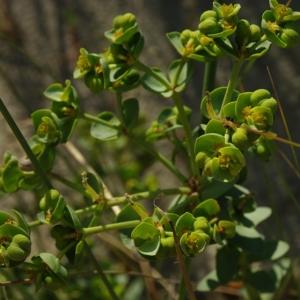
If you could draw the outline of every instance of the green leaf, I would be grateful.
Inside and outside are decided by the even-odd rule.
[[[216,133],[224,136],[226,132],[226,128],[224,126],[223,122],[220,120],[215,119],[211,119],[206,125],[205,130],[205,134],[212,133]],[[231,104],[230,102],[229,104]]]
[[[237,248],[225,246],[217,250],[216,261],[216,270],[219,281],[221,284],[225,284],[232,280],[234,278],[238,271],[239,258],[241,253],[240,252]]]
[[[173,87],[175,87],[174,91],[178,93],[184,90],[189,82],[193,73],[194,67],[193,61],[191,60],[184,61],[182,60],[174,60],[169,67],[168,71],[171,82]],[[179,75],[177,75],[178,73],[179,71]]]
[[[290,266],[290,259],[284,258],[273,265],[271,269],[267,271],[260,269],[247,273],[244,279],[245,284],[252,286],[262,294],[261,296],[265,298],[267,296],[271,297],[269,299],[273,298],[272,296],[277,289],[279,288],[281,281],[288,271]]]
[[[168,98],[172,96],[173,92],[170,87],[167,86],[161,82],[161,81],[146,73],[141,77],[141,83],[144,88],[149,91],[160,95],[166,98]],[[158,68],[151,68],[151,69],[157,76],[161,78],[162,81],[167,82],[168,82],[168,80],[163,72]]]
[[[119,64],[118,66],[110,70],[109,77],[110,82],[116,82],[120,80],[126,76],[129,72],[131,68],[127,65],[125,64]]]
[[[184,214],[179,217],[175,225],[175,229],[178,236],[179,237],[181,237],[184,233],[193,231],[193,225],[196,220],[196,219],[191,213],[187,212],[184,213]]]
[[[146,222],[142,222],[132,231],[131,236],[131,237],[134,241],[135,245],[140,253],[144,255],[151,256],[155,256],[159,248],[160,244],[160,231],[155,226],[150,224]]]
[[[238,177],[237,177],[233,180],[229,182],[221,182],[211,177],[209,178],[208,178],[204,185],[204,187],[202,191],[201,190],[201,195],[202,199],[215,198],[215,199],[219,197],[224,194],[232,188],[238,179]]]
[[[219,281],[216,270],[213,270],[203,278],[198,284],[196,289],[198,290],[196,291],[207,292],[212,291],[216,289],[217,287],[221,285],[221,284]]]
[[[237,221],[241,222],[244,226],[249,227],[255,227],[260,223],[269,217],[272,213],[272,212],[271,208],[267,207],[257,207],[255,211],[247,213],[244,213],[243,218],[240,219],[238,218],[237,217]]]
[[[192,212],[195,217],[205,217],[209,219],[212,218],[220,212],[220,207],[218,203],[215,199],[207,199],[199,204]]]
[[[220,115],[218,114],[220,113],[223,101],[227,88],[225,87],[221,87],[212,91],[209,95],[213,109],[216,115]],[[209,114],[206,107],[207,103],[207,96],[205,96],[202,100],[200,108],[202,113],[205,117],[210,118]],[[230,100],[230,102],[231,102],[236,100],[239,94],[239,92],[235,90],[234,89]]]
[[[69,206],[67,205],[65,210],[64,212],[64,216],[65,220],[72,224],[74,228],[75,228],[77,232],[83,232],[83,228],[81,222],[78,217],[74,210]]]
[[[169,32],[171,33],[167,33],[166,35],[168,39],[173,46],[180,55],[183,56],[183,50],[182,52],[183,46],[182,42],[180,38],[181,33],[179,32]]]
[[[219,37],[215,37],[214,40],[215,43],[218,47],[219,48],[233,58],[233,59],[238,60],[239,58],[239,56],[237,46],[235,43],[231,42],[231,40],[227,38],[224,39]]]
[[[95,138],[101,141],[104,141],[117,140],[121,133],[121,124],[117,117],[112,113],[110,112],[101,112],[97,117],[102,120],[114,126],[115,127],[110,127],[103,124],[94,122],[91,127],[91,135]]]
[[[19,168],[18,164],[18,160],[16,157],[12,156],[10,160],[9,160],[1,174],[3,187],[7,193],[11,193],[17,191],[19,188],[18,184],[22,174],[21,170]]]
[[[225,139],[223,135],[212,133],[208,133],[210,134],[201,135],[203,136],[198,137],[195,143],[195,153],[203,152],[204,151],[208,151],[212,153],[216,152],[216,150],[225,146]]]
[[[130,54],[137,60],[139,57],[143,49],[144,45],[144,38],[141,32],[136,32],[133,36],[129,41],[127,45],[127,48]]]
[[[122,111],[125,123],[127,129],[131,129],[136,123],[138,121],[139,115],[139,103],[137,99],[135,98],[130,98],[122,102]]]
[[[29,237],[30,235],[30,229],[27,223],[24,218],[19,212],[15,210],[11,210],[14,214],[16,218],[18,224],[18,228],[19,227],[25,231],[28,235]]]
[[[264,249],[264,240],[262,236],[253,228],[250,228],[239,225],[236,225],[236,233],[234,237],[230,239],[230,243],[242,249],[246,252],[257,254],[259,254],[263,253]]]
[[[62,101],[62,99],[61,98],[64,92],[64,88],[61,84],[57,83],[51,85],[44,91],[44,95],[48,98],[54,101]]]
[[[41,253],[39,254],[41,258],[54,273],[65,283],[67,283],[69,282],[69,278],[67,270],[62,266],[61,265],[59,259],[52,254],[48,253]]]
[[[261,27],[265,35],[267,36],[268,40],[269,40],[278,46],[282,48],[287,48],[288,45],[278,37],[276,33],[271,30],[268,25],[267,22],[275,22],[275,19],[273,15],[272,11],[268,10],[263,13],[262,18]]]
[[[136,220],[141,220],[141,218],[139,214],[133,209],[131,204],[126,204],[119,213],[116,218],[116,223]],[[131,249],[132,245],[131,244],[131,234],[133,230],[133,228],[127,228],[119,230],[121,239],[123,243],[127,248]],[[138,203],[133,204],[139,206],[139,208],[145,212],[147,212],[146,211],[145,207]]]
[[[261,261],[270,260],[276,260],[281,257],[287,253],[290,247],[286,242],[278,240],[274,241],[265,241],[264,244],[264,249],[263,253],[259,254],[249,254],[247,257],[247,261],[249,261],[249,263]]]

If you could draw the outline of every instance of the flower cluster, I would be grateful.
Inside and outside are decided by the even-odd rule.
[[[196,161],[200,169],[202,169],[205,175],[209,176],[221,181],[233,181],[245,165],[245,160],[242,152],[253,146],[259,137],[259,133],[269,131],[274,122],[274,113],[277,107],[277,102],[270,94],[267,90],[261,89],[251,92],[238,93],[237,91],[234,92],[231,101],[222,108],[221,105],[225,92],[226,88],[218,88],[204,98],[201,104],[202,112],[206,117],[211,119],[208,124],[203,126],[205,133],[197,139],[195,145]],[[261,149],[256,142],[255,149]],[[264,159],[268,159],[266,157],[267,150],[264,153]],[[260,138],[260,145],[264,139]],[[273,151],[268,151],[270,156]],[[223,115],[221,119],[221,110]]]

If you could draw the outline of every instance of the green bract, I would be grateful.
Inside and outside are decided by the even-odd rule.
[[[41,253],[32,257],[32,263],[23,263],[27,269],[32,275],[35,280],[36,292],[42,287],[42,285],[46,288],[50,290],[56,290],[64,287],[68,284],[69,280],[68,272],[60,263],[59,259],[52,254],[48,253]]]
[[[42,212],[38,214],[38,217],[40,221],[46,224],[52,225],[57,223],[62,217],[66,206],[66,203],[64,199],[57,190],[50,190],[48,193],[47,191],[45,195],[40,201],[40,207],[42,211]]]
[[[211,168],[212,177],[220,181],[225,181],[225,182],[233,180],[240,172],[245,165],[245,160],[243,155],[240,150],[234,147],[229,146],[219,149],[218,156],[213,158]]]
[[[6,151],[3,158],[2,163],[0,170],[0,190],[6,193],[10,192],[14,192],[18,190],[19,188],[18,184],[22,177],[22,173],[19,167],[18,161],[17,157],[13,156],[10,152]]]
[[[22,215],[17,212],[13,210],[15,217],[12,216],[4,212],[0,212],[0,267],[6,267],[8,268],[17,266],[24,262],[29,255],[31,251],[30,231],[28,226]]]
[[[265,34],[269,40],[278,46],[282,48],[288,48],[297,46],[300,42],[300,26],[296,22],[292,21],[283,23],[277,22],[272,12],[273,11],[265,11],[263,15],[262,22],[261,26]],[[300,12],[299,15],[300,17]]]
[[[136,19],[134,15],[130,13],[128,13],[124,15],[120,15],[114,18],[113,22],[113,26],[114,28],[104,33],[105,37],[113,43],[120,44],[124,43],[129,41],[131,37],[135,34],[138,28],[138,26],[136,22]]]
[[[283,4],[279,4],[278,1],[274,0],[269,0],[270,7],[273,15],[275,19],[278,24],[288,22],[293,22],[299,19],[300,19],[300,12],[293,12],[292,8],[289,7]]]
[[[222,5],[213,1],[214,11],[208,11],[203,13],[200,18],[200,23],[198,27],[201,33],[209,37],[216,38],[224,38],[232,34],[236,31],[236,26],[238,19],[237,14],[241,7],[239,4],[233,6],[232,4],[228,5],[224,4]]]

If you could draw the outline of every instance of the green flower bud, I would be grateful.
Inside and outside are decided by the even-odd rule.
[[[259,106],[262,100],[267,99],[271,98],[271,95],[269,91],[264,89],[258,89],[251,94],[250,98],[252,106],[252,107]]]
[[[183,54],[184,56],[188,56],[189,54],[193,53],[196,48],[199,44],[199,36],[200,32],[198,30],[194,31],[189,30],[187,29],[182,32],[180,36],[180,39],[183,45]]]
[[[16,234],[13,238],[11,243],[10,244],[7,249],[7,254],[10,259],[14,261],[21,261],[26,259],[29,255],[31,251],[31,242],[29,238],[24,235],[20,234]]]
[[[158,259],[164,259],[169,257],[176,256],[176,250],[175,246],[174,237],[168,237],[166,238],[161,238],[161,242],[160,247],[156,255],[154,256]]]
[[[60,197],[62,197],[58,191],[53,189],[49,191],[51,192],[45,194],[45,195],[40,201],[39,205],[41,210],[45,211],[49,210],[53,211],[58,202]]]
[[[207,234],[209,234],[209,230],[211,226],[210,225],[208,221],[205,217],[197,217],[197,220],[194,222],[193,226],[195,231],[198,230],[200,230]]]
[[[208,10],[204,12],[200,17],[200,22],[202,22],[207,19],[210,18],[218,19],[218,17],[217,13],[213,10]]]
[[[106,38],[107,38],[113,43],[119,44],[123,44],[124,42],[128,42],[131,38],[137,31],[138,27],[135,16],[130,13],[126,13],[128,14],[120,15],[114,18],[113,23],[113,29],[106,32],[105,33]]]
[[[58,129],[57,130],[57,126],[54,121],[50,118],[46,116],[44,116],[43,118],[42,116],[41,122],[38,127],[37,130],[37,135],[40,141],[41,141],[45,143],[49,143],[54,142],[60,137],[60,133]]]
[[[123,15],[120,15],[114,18],[113,23],[114,28],[119,30],[118,34],[120,35],[121,34],[136,24],[136,19],[134,15],[130,13],[127,13]],[[117,33],[114,34],[117,35]],[[123,30],[120,30],[121,29]]]
[[[290,22],[285,24],[284,23],[283,29],[284,30],[280,31],[279,36],[282,40],[283,42],[287,44],[287,48],[292,47],[299,45],[300,41],[300,26],[295,22]]]
[[[199,29],[201,33],[205,35],[218,33],[222,31],[222,29],[218,22],[215,18],[208,18],[199,24],[198,29]]]
[[[200,169],[204,169],[204,167],[206,163],[207,162],[212,158],[209,156],[209,152],[203,152],[205,151],[201,152],[200,152],[197,154],[195,159],[197,164]]]
[[[94,72],[90,72],[86,74],[84,78],[84,81],[86,85],[90,90],[92,93],[97,94],[101,93],[103,89],[104,84],[103,83],[103,75],[101,74],[97,74]]]
[[[255,42],[259,40],[261,36],[261,29],[258,25],[252,24],[251,26],[250,24],[250,29],[248,41],[250,43]]]
[[[232,143],[238,148],[242,151],[244,151],[251,147],[254,141],[258,138],[258,134],[248,131],[245,129],[241,127],[239,129],[238,127],[236,131],[232,136]]]
[[[238,35],[244,36],[248,36],[250,29],[250,25],[248,21],[244,19],[242,19],[238,21],[236,33]]]

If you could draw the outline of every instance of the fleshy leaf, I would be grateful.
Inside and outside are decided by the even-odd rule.
[[[166,98],[171,97],[173,93],[169,85],[170,85],[164,73],[158,68],[152,68],[151,70],[166,83],[166,85],[154,77],[146,73],[142,76],[141,81],[141,83],[145,89],[152,92],[160,95]]]
[[[219,213],[220,211],[220,207],[218,203],[215,199],[207,199],[199,204],[192,212],[195,217],[205,217],[209,219],[213,217]]]
[[[120,122],[114,114],[110,112],[101,112],[97,117],[102,120],[109,123],[115,127],[115,128],[110,127],[103,124],[94,122],[91,127],[91,135],[95,138],[101,141],[104,141],[115,140],[119,137],[121,128],[120,126],[121,124]]]
[[[192,76],[194,68],[194,65],[192,60],[188,60],[184,62],[181,60],[174,60],[169,67],[168,71],[170,79],[172,83],[172,86],[174,86],[174,90],[178,93],[184,90],[190,80],[191,76]],[[177,76],[178,71],[180,70],[179,76]]]
[[[213,109],[216,115],[219,115],[222,105],[223,101],[227,88],[225,87],[221,87],[212,91],[209,95]],[[207,105],[207,96],[205,96],[202,100],[200,108],[202,113],[205,117],[210,118],[206,105]],[[234,101],[237,99],[239,92],[235,90],[234,90],[231,97],[230,102]]]

